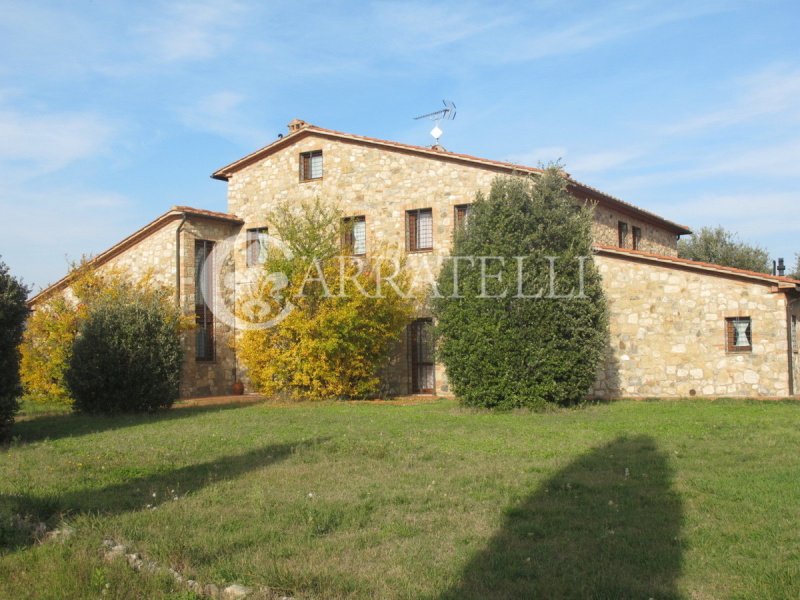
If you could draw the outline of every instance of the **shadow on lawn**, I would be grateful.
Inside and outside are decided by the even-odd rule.
[[[682,507],[678,494],[671,489],[672,472],[667,459],[649,436],[618,439],[579,458],[542,485],[538,491],[507,511],[503,526],[493,537],[486,548],[475,555],[465,567],[458,584],[441,596],[441,600],[497,598],[679,598],[675,583],[681,569],[681,550],[678,540],[682,522]]]
[[[31,443],[48,439],[52,440],[68,437],[76,437],[148,423],[173,420],[196,416],[205,413],[222,411],[250,406],[260,401],[246,399],[236,402],[223,402],[193,406],[177,406],[148,414],[93,415],[71,413],[34,417],[19,421],[14,424],[11,435],[21,443]],[[4,449],[0,444],[0,452]]]
[[[319,438],[295,444],[278,444],[256,449],[240,455],[230,456],[207,462],[140,477],[97,489],[84,489],[51,496],[33,496],[17,494],[0,494],[0,550],[15,550],[29,545],[34,541],[30,533],[15,531],[6,525],[13,516],[23,517],[29,522],[42,521],[53,527],[60,518],[88,513],[110,515],[157,506],[201,489],[212,483],[234,479],[248,472],[283,461],[295,453],[325,442],[328,438]]]

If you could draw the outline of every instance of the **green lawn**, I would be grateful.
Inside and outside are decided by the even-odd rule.
[[[734,401],[620,402],[541,414],[492,414],[463,410],[450,400],[415,405],[352,403],[194,406],[148,417],[98,418],[45,413],[28,417],[16,425],[16,441],[0,451],[0,598],[193,598],[167,578],[132,571],[123,561],[105,563],[98,552],[104,537],[120,540],[142,555],[202,581],[264,586],[302,598],[690,598],[800,598],[800,403]],[[14,514],[56,525],[63,519],[76,530],[68,540],[38,544],[9,525]]]

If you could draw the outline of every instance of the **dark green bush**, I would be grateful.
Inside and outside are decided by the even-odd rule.
[[[21,392],[19,372],[20,353],[18,348],[21,341],[28,310],[26,304],[28,289],[18,280],[12,276],[4,263],[0,261],[0,442],[8,437],[15,413],[18,408],[18,397]]]
[[[441,298],[433,298],[433,311],[437,322],[438,357],[445,365],[454,394],[466,405],[502,409],[521,407],[541,408],[550,403],[566,405],[582,401],[592,385],[607,344],[606,307],[599,274],[592,260],[592,208],[579,206],[567,190],[567,182],[557,167],[552,167],[536,178],[497,178],[488,196],[478,195],[465,228],[456,234],[452,256],[475,257],[474,267],[465,258],[458,262],[459,288],[454,295],[454,261],[446,262],[437,280]],[[555,294],[551,294],[550,263],[548,257],[555,257]],[[504,257],[485,261],[485,291],[481,282],[481,257]],[[580,297],[580,257],[586,257],[583,270],[584,297]],[[573,290],[576,298],[556,298]],[[526,298],[521,295],[534,295],[541,290],[543,298]],[[519,264],[523,275],[518,281]],[[499,273],[503,281],[492,277]],[[525,257],[520,264],[515,257]]]
[[[66,381],[77,411],[94,413],[147,412],[170,406],[178,398],[183,351],[179,333],[181,317],[164,295],[152,291],[129,287],[112,296],[92,304],[76,338],[66,374]]]

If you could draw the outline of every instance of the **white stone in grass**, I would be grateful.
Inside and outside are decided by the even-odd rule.
[[[224,589],[221,597],[225,600],[239,600],[246,597],[253,592],[251,589],[241,585],[237,584],[232,584]]]

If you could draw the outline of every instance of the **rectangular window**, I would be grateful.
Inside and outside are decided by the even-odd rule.
[[[792,350],[794,353],[798,353],[799,347],[798,341],[798,337],[797,316],[793,315],[791,319],[791,338]]]
[[[750,317],[732,317],[726,319],[726,348],[727,352],[735,353],[742,352],[752,352],[752,325]]]
[[[195,282],[195,348],[197,361],[214,361],[214,320],[212,311],[214,290],[213,269],[211,253],[213,249],[214,243],[206,240],[195,240],[195,260],[194,264]]]
[[[618,248],[627,248],[628,225],[627,223],[619,221],[618,224]]]
[[[247,229],[247,266],[253,266],[265,264],[267,258],[268,244],[268,228],[263,227],[259,228]]]
[[[431,208],[407,211],[406,216],[406,226],[407,248],[410,251],[425,251],[432,250],[433,246],[433,233],[432,210]]]
[[[308,181],[322,178],[323,174],[323,157],[321,149],[315,151],[300,153],[300,181]]]
[[[408,327],[411,370],[411,387],[412,393],[419,393],[432,394],[435,390],[434,338],[432,319],[419,319],[412,322]]]
[[[633,250],[639,250],[641,245],[642,232],[640,227],[632,226],[632,246]]]
[[[462,205],[458,205],[454,207],[454,221],[455,229],[457,230],[464,227],[468,221],[470,212],[471,206],[470,204],[464,204]]]
[[[366,222],[364,216],[344,218],[343,246],[345,250],[355,256],[362,256],[366,254]]]

